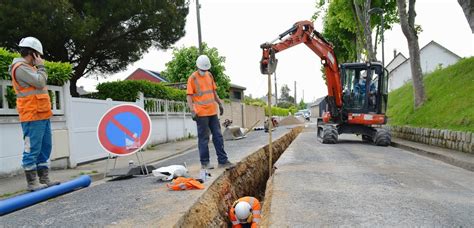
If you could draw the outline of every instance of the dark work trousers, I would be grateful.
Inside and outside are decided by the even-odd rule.
[[[209,144],[209,129],[212,134],[212,138],[218,159],[218,164],[223,164],[227,162],[228,158],[226,153],[224,149],[223,137],[221,131],[219,120],[216,114],[212,116],[197,117],[196,123],[197,121],[198,141],[198,145],[200,157],[200,161],[202,165],[209,164],[210,160],[208,142]]]

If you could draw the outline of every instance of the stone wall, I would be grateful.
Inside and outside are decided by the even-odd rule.
[[[420,128],[405,126],[389,126],[392,136],[412,141],[424,143],[430,145],[456,150],[469,153],[474,153],[474,132],[467,132],[444,130],[440,129]]]
[[[251,127],[256,121],[259,121],[259,126],[262,126],[265,119],[265,115],[264,108],[262,107],[248,105],[238,102],[231,102],[229,103],[224,103],[224,115],[220,117],[221,124],[227,119],[232,120],[234,125],[242,127],[247,128]]]

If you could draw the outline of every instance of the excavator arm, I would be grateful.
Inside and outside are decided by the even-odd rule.
[[[338,64],[334,53],[333,46],[323,38],[321,34],[315,30],[312,22],[308,21],[301,21],[294,24],[293,27],[281,34],[273,41],[262,44],[261,47],[263,51],[262,58],[260,62],[261,74],[271,74],[276,70],[277,60],[275,54],[282,51],[302,43],[309,47],[313,52],[321,58],[321,62],[325,69],[327,82],[328,96],[327,100],[330,108],[331,117],[335,118],[339,117],[339,111],[342,107],[342,90]],[[279,40],[279,42],[274,43]]]

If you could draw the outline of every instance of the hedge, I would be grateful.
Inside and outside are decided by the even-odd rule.
[[[286,108],[281,108],[273,106],[271,108],[272,112],[272,116],[289,116],[287,115],[296,113],[297,110],[294,108],[284,109]],[[268,109],[267,105],[265,108],[265,112],[266,116],[269,116]]]
[[[55,62],[45,61],[45,65],[48,75],[48,79],[47,84],[50,85],[63,86],[71,77],[73,68],[71,64],[69,63]],[[3,48],[0,48],[0,80],[11,80],[11,76],[8,72],[9,66],[12,62],[14,58],[20,57],[20,54],[11,52]]]
[[[143,80],[126,80],[124,81],[118,81],[101,83],[96,87],[98,91],[94,96],[100,99],[105,99],[110,98],[114,100],[123,101],[128,101],[133,102],[137,100],[139,95],[139,91],[143,93],[145,97],[161,99],[169,100],[182,101],[186,101],[186,93],[185,91],[166,86],[161,83],[154,83],[149,81]]]

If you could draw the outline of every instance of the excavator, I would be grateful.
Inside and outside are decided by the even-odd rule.
[[[312,21],[299,21],[271,42],[264,43],[260,46],[263,52],[260,64],[261,74],[271,75],[275,72],[278,61],[274,55],[280,52],[297,45],[303,43],[313,51],[320,59],[325,71],[328,94],[325,98],[327,105],[323,114],[318,120],[317,129],[318,138],[325,144],[333,144],[337,143],[339,135],[344,133],[361,135],[364,142],[371,142],[378,146],[388,146],[391,142],[391,136],[389,131],[382,127],[387,121],[386,112],[388,97],[388,73],[380,62],[350,63],[338,64],[333,45],[324,38],[314,27]]]

